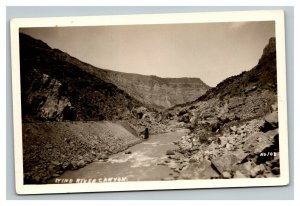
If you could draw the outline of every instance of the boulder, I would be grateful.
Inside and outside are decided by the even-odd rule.
[[[175,170],[179,168],[181,166],[179,164],[173,161],[171,162],[169,162],[168,167],[170,167],[170,168]]]
[[[226,149],[229,151],[233,149],[233,145],[229,143],[226,143]]]
[[[272,130],[265,133],[269,138],[273,140],[273,144],[272,144],[268,147],[267,147],[259,154],[258,155],[256,160],[256,164],[267,163],[265,162],[271,161],[275,161],[276,163],[278,157],[279,147],[279,140],[278,129],[274,130]]]
[[[187,113],[187,110],[185,109],[180,111],[179,111],[177,116],[181,116]]]
[[[275,137],[276,139],[276,136],[280,135],[279,134],[279,130],[277,129],[273,129],[275,130],[271,130],[265,133],[265,135],[272,139],[272,140],[276,141]]]
[[[246,176],[238,170],[235,172],[235,174],[233,178],[246,178]]]
[[[261,132],[257,132],[247,137],[243,146],[243,150],[252,154],[259,154],[265,149],[271,146],[274,142],[274,138],[271,136]]]
[[[50,175],[51,175],[57,172],[60,168],[58,165],[49,165],[48,167],[48,171]]]
[[[192,158],[189,160],[189,163],[196,163],[198,161],[196,159]]]
[[[56,161],[52,161],[50,162],[54,165],[57,165],[58,166],[62,164],[60,162],[55,160]]]
[[[201,116],[203,119],[207,119],[213,116],[214,116],[212,112],[210,111],[206,111],[202,113]]]
[[[248,155],[249,154],[245,153],[243,149],[240,148],[236,150],[231,152],[231,154],[235,155],[239,160],[237,163],[241,163]]]
[[[252,178],[256,177],[257,175],[263,173],[265,169],[264,165],[263,164],[259,164],[261,165],[258,165],[251,169],[250,173]]]
[[[278,111],[278,103],[277,102],[272,105],[271,106],[272,112]]]
[[[222,173],[222,176],[226,179],[227,179],[231,178],[231,174],[228,172],[226,171]]]
[[[180,122],[189,123],[190,121],[190,117],[188,113],[184,114],[184,115],[180,117],[178,121]]]
[[[190,121],[192,125],[193,126],[197,124],[197,117],[196,116],[192,116],[190,120]]]
[[[271,168],[273,169],[271,170],[274,175],[279,175],[280,173],[280,168],[278,167],[273,167],[275,168]]]
[[[56,173],[51,176],[55,178],[56,178],[60,176],[60,174]]]
[[[257,166],[254,162],[250,161],[248,161],[242,164],[238,164],[238,165],[235,171],[238,171],[244,175],[242,176],[248,177],[246,178],[250,178],[251,176],[251,170],[255,167]],[[237,175],[239,174],[234,174]]]
[[[179,160],[182,158],[178,155],[173,155],[168,157],[178,161]]]
[[[135,116],[139,119],[143,119],[142,118],[145,116],[143,115],[147,113],[147,109],[144,107],[140,107],[135,109],[131,112],[135,115],[133,116]]]
[[[215,133],[219,132],[220,127],[221,129],[222,124],[218,121],[211,121],[209,122],[211,129],[212,132],[217,132]]]
[[[102,160],[106,160],[110,158],[109,157],[107,154],[102,154],[101,157]]]
[[[77,166],[80,168],[84,167],[86,164],[84,160],[81,160],[77,162]]]
[[[245,89],[245,93],[247,93],[255,91],[257,88],[256,86],[249,86]]]
[[[247,161],[249,162],[247,162],[243,164],[243,167],[247,172],[251,172],[252,166],[251,162]]]
[[[240,157],[239,157],[232,153],[225,153],[224,155],[215,157],[212,161],[213,164],[220,173],[222,173],[226,171],[230,171],[235,169],[236,164],[240,162]]]
[[[189,150],[191,149],[193,145],[191,141],[190,140],[191,137],[189,136],[186,136],[182,137],[182,138],[178,145],[180,150],[184,151]]]
[[[198,163],[190,163],[187,167],[183,168],[181,173],[180,175],[180,179],[208,179],[215,178],[219,177],[219,175],[211,166],[211,162],[208,160],[203,160],[202,162]]]
[[[71,170],[75,170],[78,169],[77,162],[73,160],[72,159],[71,163],[70,163],[68,168]]]
[[[70,164],[71,163],[65,162],[62,164],[62,169],[65,170],[68,168],[69,168]]]
[[[269,114],[265,117],[265,121],[263,125],[260,128],[261,131],[264,132],[278,128],[278,112],[271,112],[273,113]]]
[[[237,144],[236,143],[236,135],[231,135],[228,137],[227,138],[228,143],[232,144],[233,145]]]
[[[92,162],[93,159],[92,154],[86,153],[85,155],[84,153],[83,160],[84,162],[88,163]]]
[[[170,150],[167,150],[166,155],[175,155],[174,151]]]
[[[217,143],[221,146],[219,147],[224,147],[228,141],[228,138],[224,136],[222,136],[218,138]]]
[[[129,150],[124,152],[126,153],[124,154],[131,154],[133,153]]]
[[[230,131],[234,133],[237,131],[237,127],[236,126],[232,126],[231,128],[230,126]]]

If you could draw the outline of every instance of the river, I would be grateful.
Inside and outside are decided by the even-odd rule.
[[[169,158],[165,153],[169,150],[174,150],[177,146],[173,142],[178,140],[189,131],[185,129],[180,129],[173,132],[163,133],[154,135],[150,135],[149,139],[129,148],[125,151],[112,155],[105,161],[96,161],[80,169],[72,171],[67,171],[59,177],[51,179],[48,183],[67,183],[100,182],[125,181],[152,181],[167,180],[174,175],[174,171],[166,165],[161,165],[160,163]],[[125,153],[129,151],[130,155]]]

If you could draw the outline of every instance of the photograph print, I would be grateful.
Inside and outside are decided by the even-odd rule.
[[[236,20],[189,22],[149,23],[152,15],[141,15],[146,19],[146,24],[122,24],[102,25],[94,21],[87,21],[86,25],[76,25],[76,17],[72,25],[55,26],[49,25],[41,18],[39,26],[30,26],[30,20],[15,22],[17,42],[16,51],[19,64],[13,69],[20,81],[14,88],[14,101],[19,98],[18,110],[20,126],[15,125],[15,145],[22,145],[15,148],[16,162],[16,177],[23,189],[20,193],[44,193],[69,192],[71,187],[96,186],[82,191],[142,190],[129,185],[136,182],[152,184],[146,189],[181,189],[193,187],[188,185],[195,181],[199,183],[196,187],[215,187],[281,185],[288,183],[287,150],[287,122],[281,118],[286,119],[285,72],[284,62],[278,65],[278,59],[284,59],[284,49],[277,45],[284,43],[277,20],[282,12],[274,11],[274,19]],[[236,12],[236,17],[245,16],[243,12]],[[47,190],[47,186],[60,189]],[[53,25],[60,21],[53,19]],[[284,101],[278,101],[280,96]],[[169,14],[175,18],[176,14]]]

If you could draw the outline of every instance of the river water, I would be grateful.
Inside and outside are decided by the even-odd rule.
[[[184,128],[173,132],[150,135],[149,139],[139,144],[133,146],[126,150],[132,152],[129,154],[125,154],[125,151],[112,155],[111,155],[107,161],[100,161],[94,162],[80,169],[72,171],[67,171],[59,177],[51,179],[48,183],[67,183],[102,182],[125,181],[153,181],[166,180],[172,176],[174,172],[167,166],[158,164],[168,158],[165,151],[176,149],[177,146],[172,143],[178,140],[188,132]]]

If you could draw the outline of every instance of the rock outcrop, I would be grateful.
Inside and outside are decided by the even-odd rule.
[[[60,121],[68,119],[75,119],[75,113],[72,114],[72,106],[69,99],[66,96],[62,96],[60,93],[62,87],[62,83],[46,74],[42,74],[37,70],[35,69],[27,76],[34,77],[28,86],[29,87],[25,90],[26,92],[23,96],[24,103],[30,111],[24,112],[22,113],[24,114],[23,118],[32,121],[35,119],[49,121]]]
[[[133,117],[131,111],[135,108],[142,106],[143,104],[104,78],[102,79],[86,71],[80,67],[83,63],[58,50],[53,49],[41,41],[32,38],[24,34],[20,34],[20,55],[22,106],[22,113],[23,121],[28,122],[40,121],[83,120],[87,121],[94,120],[105,120],[124,119]]]

